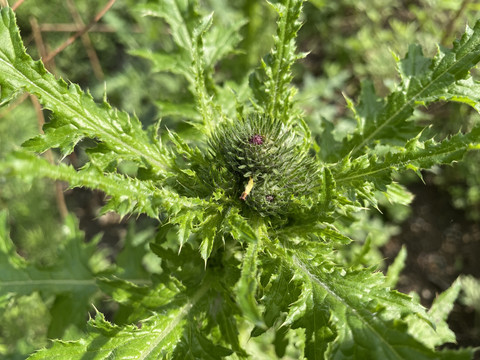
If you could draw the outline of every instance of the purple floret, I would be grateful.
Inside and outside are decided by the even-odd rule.
[[[263,144],[264,140],[263,136],[256,134],[257,135],[253,135],[249,140],[249,143],[255,145],[259,145]]]

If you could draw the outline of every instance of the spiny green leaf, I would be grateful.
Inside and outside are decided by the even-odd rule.
[[[241,216],[238,209],[233,208],[228,211],[229,212],[225,215],[224,224],[227,227],[224,229],[225,233],[230,233],[233,237],[235,239],[241,242],[257,242],[257,236],[251,226],[244,217]]]
[[[298,303],[300,307],[305,305],[300,298],[301,292],[301,285],[296,281],[295,274],[290,268],[284,266],[279,259],[271,258],[266,252],[260,255],[259,264],[259,268],[263,269],[261,276],[261,287],[262,295],[260,303],[264,309],[263,317],[266,325],[270,327],[274,327],[285,326],[291,324],[289,317],[285,316],[294,303]],[[283,320],[283,324],[279,322]]]
[[[232,23],[227,27],[222,26],[216,22],[214,27],[205,35],[204,46],[205,64],[207,68],[213,68],[218,62],[231,53],[237,51],[236,47],[241,40],[240,29],[248,22],[245,20],[240,20]]]
[[[30,356],[28,360],[51,359],[84,359],[85,353],[89,353],[92,359],[111,359],[113,355],[115,358],[156,359],[168,356],[181,344],[187,318],[195,305],[209,288],[201,286],[194,295],[181,306],[176,306],[161,314],[156,314],[141,322],[138,326],[132,325],[121,327],[107,322],[102,313],[97,313],[95,318],[89,321],[89,331],[87,337],[81,340],[68,342],[60,341],[54,341],[53,346],[48,349],[41,350]]]
[[[200,253],[203,260],[204,258],[205,263],[205,265],[212,252],[214,243],[214,233],[212,230],[206,237],[205,235],[200,245]]]
[[[241,330],[237,318],[240,313],[236,304],[230,293],[224,292],[222,293],[213,293],[209,298],[209,320],[212,325],[218,325],[220,337],[223,341],[224,344],[228,344],[240,357],[247,357],[245,351],[240,344],[239,334]]]
[[[176,0],[168,0],[164,1],[147,4],[141,4],[137,6],[137,10],[141,11],[144,15],[160,17],[164,19],[168,22],[175,43],[187,52],[190,52],[192,48],[192,33],[193,29],[198,23],[200,16],[195,4],[192,2]]]
[[[409,322],[409,332],[426,345],[431,348],[446,343],[456,343],[456,337],[452,330],[450,330],[447,323],[447,319],[459,294],[461,289],[461,285],[459,279],[453,283],[451,287],[436,297],[428,313],[435,326],[434,328],[425,325],[412,319]]]
[[[173,358],[184,359],[190,359],[221,360],[233,353],[233,351],[220,345],[216,345],[192,324],[189,324],[186,330],[182,341],[176,348],[172,355]]]
[[[410,205],[413,200],[414,196],[408,189],[402,185],[394,182],[386,186],[386,191],[382,194],[384,194],[386,198],[390,203],[395,204]]]
[[[236,296],[237,302],[245,317],[255,325],[261,328],[265,326],[257,303],[255,299],[258,284],[257,283],[257,262],[259,246],[258,243],[249,243],[242,266],[241,276],[239,281],[236,286]]]
[[[286,122],[291,121],[292,98],[295,92],[290,84],[292,79],[291,68],[295,61],[303,56],[296,54],[296,35],[301,25],[299,18],[302,8],[303,0],[284,0],[269,2],[279,15],[277,32],[274,38],[274,45],[270,54],[266,56],[262,62],[262,69],[251,77],[254,93],[258,104],[264,108],[266,114],[274,118]]]
[[[178,324],[172,329],[168,328],[169,321],[168,317],[164,317],[152,318],[142,323],[142,329],[135,326],[121,327],[113,325],[105,321],[102,314],[97,314],[95,319],[89,322],[90,330],[88,338],[80,341],[71,342],[55,341],[51,348],[38,351],[29,357],[30,360],[47,359],[84,359],[85,353],[89,353],[92,359],[109,359],[113,356],[123,358],[152,359],[166,355],[167,351],[172,350],[173,346],[169,346],[172,342],[176,342],[181,335],[181,330]]]
[[[382,99],[376,96],[374,87],[372,82],[366,81],[362,82],[361,91],[359,99],[359,104],[355,107],[351,101],[348,101],[349,108],[354,112],[355,117],[357,121],[357,131],[364,131],[365,125],[368,123],[369,119],[374,118],[381,109],[384,103]]]
[[[198,206],[202,207],[209,203],[199,199],[183,197],[166,188],[157,188],[152,181],[141,181],[137,179],[114,173],[99,173],[95,168],[90,167],[77,171],[72,167],[61,164],[53,166],[44,159],[28,154],[19,152],[11,155],[8,160],[0,164],[0,173],[21,176],[27,178],[32,176],[39,177],[46,177],[57,180],[68,181],[71,187],[85,186],[94,189],[99,189],[112,196],[109,203],[104,207],[104,211],[111,210],[116,211],[123,215],[131,212],[144,213],[156,219],[162,210],[174,218],[176,214],[193,209]]]
[[[143,52],[137,53],[154,61],[156,70],[173,72],[182,74],[190,84],[190,91],[194,96],[203,121],[202,130],[209,134],[217,122],[222,118],[221,111],[212,101],[212,94],[210,90],[214,83],[211,74],[217,61],[233,50],[235,45],[240,41],[238,30],[243,24],[242,22],[234,24],[229,28],[225,29],[216,28],[215,30],[209,31],[213,21],[212,14],[201,16],[196,3],[189,3],[178,0],[168,0],[163,3],[142,5],[138,7],[144,14],[163,18],[170,26],[173,39],[179,47],[179,53],[174,55],[152,54]],[[225,45],[219,48],[219,43]]]
[[[2,107],[6,106],[12,102],[16,97],[18,94],[18,89],[11,88],[11,87],[5,84],[1,84],[3,85],[0,85],[0,107]]]
[[[475,310],[479,311],[480,307],[480,280],[470,275],[462,276],[460,280],[462,287],[462,301],[465,305],[473,307]]]
[[[376,203],[375,197],[372,192],[375,189],[382,191],[387,191],[387,185],[392,184],[392,172],[408,169],[418,172],[423,169],[428,169],[435,165],[444,164],[451,164],[452,162],[461,160],[468,150],[479,148],[480,130],[479,126],[466,135],[458,134],[439,142],[433,140],[429,140],[422,142],[419,136],[408,141],[404,148],[398,148],[393,152],[389,152],[382,159],[374,155],[363,155],[351,161],[347,156],[343,161],[332,168],[337,186],[351,189],[362,196],[367,198]],[[365,191],[361,190],[364,187]]]
[[[419,46],[411,46],[404,60],[399,61],[399,70],[402,82],[395,91],[390,94],[384,103],[381,110],[372,112],[366,111],[364,105],[355,111],[364,114],[361,118],[360,125],[353,137],[345,143],[342,154],[363,152],[363,147],[371,145],[373,141],[380,141],[388,139],[407,139],[414,136],[415,126],[407,122],[408,118],[412,115],[414,107],[441,100],[464,102],[479,110],[479,83],[470,77],[469,72],[480,60],[480,21],[472,29],[467,26],[465,33],[460,40],[456,40],[452,49],[440,48],[434,59],[425,58]],[[372,87],[363,86],[362,104],[372,103],[374,111],[380,104],[379,99],[375,99]],[[368,102],[364,100],[372,98],[376,100]]]
[[[296,239],[300,239],[307,236],[314,241],[319,241],[320,239],[331,246],[340,245],[347,245],[352,241],[349,237],[343,234],[332,225],[326,223],[310,221],[309,223],[292,224],[292,225],[279,230],[273,233],[287,242]]]
[[[188,212],[183,215],[184,216],[179,216],[177,217],[177,221],[179,226],[177,234],[178,234],[178,238],[179,244],[181,249],[183,245],[187,242],[192,232],[193,224],[193,222],[196,216],[197,215],[192,212]]]
[[[123,306],[121,314],[125,317],[124,321],[131,323],[150,317],[151,313],[163,309],[182,306],[182,296],[178,296],[183,289],[179,282],[172,279],[168,279],[168,277],[161,277],[162,283],[148,281],[144,281],[140,284],[129,281],[116,278],[99,278],[98,283],[99,287],[114,300]],[[179,298],[175,299],[176,295]]]
[[[41,62],[35,62],[26,54],[16,25],[13,11],[9,8],[2,8],[0,14],[0,82],[16,89],[23,89],[37,96],[44,107],[53,111],[56,116],[46,129],[45,135],[40,136],[25,144],[33,150],[42,152],[53,146],[58,146],[67,154],[72,151],[74,145],[83,137],[95,138],[105,142],[112,150],[129,158],[140,162],[145,161],[150,164],[156,173],[160,176],[165,175],[170,161],[163,150],[156,144],[151,142],[137,118],[133,118],[112,108],[105,102],[99,105],[94,102],[91,96],[82,92],[78,86],[73,84],[69,85],[62,80],[56,80],[54,76],[46,71]]]
[[[422,306],[407,296],[385,288],[383,276],[368,269],[357,271],[336,268],[326,263],[320,263],[311,258],[304,258],[301,254],[291,255],[271,243],[267,243],[268,249],[287,264],[293,265],[294,270],[304,281],[302,294],[292,307],[286,324],[294,323],[307,329],[307,342],[306,353],[310,357],[325,354],[331,358],[368,358],[401,359],[415,358],[424,359],[446,358],[453,355],[448,352],[436,353],[407,333],[407,317],[414,317],[419,323],[423,323],[428,327],[432,327],[432,322]],[[454,358],[462,358],[472,353],[470,349],[456,354]],[[327,337],[331,342],[326,349],[325,344]],[[336,333],[334,340],[330,335]]]
[[[241,39],[239,30],[245,23],[245,21],[238,21],[232,24],[228,27],[224,27],[218,24],[208,32],[205,31],[211,26],[211,15],[202,18],[195,4],[177,0],[168,0],[161,3],[153,4],[154,3],[137,5],[138,10],[149,16],[155,16],[163,18],[170,26],[171,33],[175,43],[181,48],[178,54],[151,54],[141,51],[134,51],[133,54],[147,57],[152,59],[158,70],[175,72],[180,68],[184,76],[193,84],[194,79],[189,71],[192,61],[199,61],[195,58],[201,53],[195,52],[200,50],[203,55],[205,67],[210,71],[216,64],[220,60],[228,54],[235,50],[235,47]],[[204,49],[195,49],[195,38],[203,34]],[[176,61],[172,61],[177,56],[182,57]]]
[[[407,256],[407,251],[405,246],[402,246],[401,250],[395,258],[394,262],[389,266],[387,271],[385,285],[389,287],[395,287],[398,281],[400,273],[404,269],[405,265],[405,261]]]
[[[160,259],[161,274],[148,281],[145,272],[131,270],[119,254],[119,273],[140,275],[135,279],[101,278],[95,283],[120,304],[119,323],[139,323],[139,327],[108,324],[100,313],[89,322],[90,330],[84,339],[74,342],[54,342],[52,348],[32,355],[33,359],[174,358],[216,359],[247,356],[241,346],[250,322],[256,325],[250,335],[263,341],[253,356],[287,357],[288,346],[303,352],[306,358],[367,359],[464,359],[472,354],[471,349],[435,352],[433,347],[454,339],[444,320],[459,290],[457,285],[440,297],[428,314],[415,299],[388,289],[399,272],[393,269],[388,279],[373,269],[360,266],[375,238],[369,237],[354,261],[355,269],[334,265],[336,246],[343,247],[351,241],[346,235],[362,198],[377,207],[378,190],[383,191],[393,202],[408,203],[411,197],[392,182],[393,172],[411,168],[416,171],[438,164],[458,161],[468,149],[479,148],[480,128],[465,135],[459,134],[440,142],[429,139],[409,120],[415,107],[437,100],[461,101],[477,108],[479,85],[467,75],[480,56],[479,24],[449,50],[440,49],[436,59],[425,59],[419,47],[411,47],[405,59],[398,64],[402,82],[386,100],[376,96],[371,83],[364,83],[357,108],[347,99],[357,121],[357,131],[342,144],[331,136],[333,125],[326,125],[318,159],[335,162],[321,163],[313,159],[305,168],[312,133],[299,118],[299,110],[293,106],[292,65],[298,57],[295,42],[303,0],[271,0],[271,5],[280,16],[273,48],[252,80],[253,107],[286,128],[284,140],[298,133],[304,137],[290,146],[275,144],[278,151],[262,155],[282,199],[292,205],[291,211],[274,218],[259,218],[245,207],[257,194],[269,195],[258,180],[244,203],[239,201],[237,192],[259,168],[257,162],[246,172],[245,151],[224,147],[215,154],[203,154],[203,143],[194,148],[180,135],[168,133],[175,148],[171,152],[160,143],[157,126],[144,133],[138,120],[112,110],[108,104],[97,105],[77,88],[56,80],[24,52],[11,10],[3,10],[0,26],[0,81],[3,93],[10,99],[13,89],[26,90],[38,95],[46,108],[53,110],[55,118],[45,128],[45,134],[24,144],[36,152],[57,146],[66,155],[85,136],[100,141],[96,147],[87,151],[91,161],[80,171],[65,165],[52,165],[32,155],[16,152],[0,163],[0,174],[30,179],[37,175],[68,181],[71,186],[85,186],[102,190],[112,198],[103,210],[115,210],[121,214],[142,213],[165,220],[150,248]],[[199,114],[190,104],[185,110],[174,106],[166,110],[187,117],[198,130],[209,135],[223,119],[225,88],[217,88],[212,71],[218,60],[235,50],[241,21],[225,27],[216,26],[214,15],[201,13],[197,1],[167,0],[139,5],[145,13],[164,19],[169,26],[176,47],[171,54],[157,54],[139,50],[135,54],[151,59],[155,71],[166,71],[186,77]],[[4,266],[21,270],[30,266],[2,242],[7,260]],[[242,102],[250,97],[244,89],[244,95],[229,97],[230,114],[245,115]],[[227,156],[231,151],[239,180],[228,173],[232,161],[216,162],[216,157]],[[121,174],[124,162],[133,162],[138,170],[138,177]],[[236,137],[240,129],[225,121],[227,139]],[[57,296],[56,315],[62,314],[67,297]],[[131,260],[141,263],[143,249],[134,249]],[[284,166],[279,160],[286,160],[290,166]],[[242,140],[246,145],[251,135]]]

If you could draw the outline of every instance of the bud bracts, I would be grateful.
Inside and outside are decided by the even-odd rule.
[[[218,165],[224,167],[233,175],[236,182],[235,190],[238,198],[244,201],[246,205],[264,216],[276,216],[288,213],[290,204],[294,199],[309,194],[316,173],[313,158],[302,149],[299,136],[291,129],[284,124],[265,116],[252,115],[235,122],[220,125],[213,134],[209,142],[212,161]]]

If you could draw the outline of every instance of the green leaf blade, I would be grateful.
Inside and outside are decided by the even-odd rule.
[[[303,56],[296,54],[296,35],[301,26],[299,19],[304,0],[282,0],[282,1],[269,2],[279,16],[277,23],[277,32],[274,38],[274,44],[270,54],[265,57],[262,61],[262,68],[256,75],[251,77],[254,93],[257,101],[272,118],[286,122],[290,121],[292,116],[288,113],[292,108],[294,90],[290,84],[292,80],[291,68],[296,61]]]
[[[132,118],[125,113],[118,112],[105,103],[101,105],[96,104],[90,95],[84,93],[78,86],[73,84],[69,85],[62,80],[56,80],[53,75],[47,72],[41,62],[32,60],[26,53],[17,28],[13,11],[9,8],[1,8],[0,37],[0,83],[16,89],[23,89],[37,96],[44,107],[53,111],[56,115],[55,120],[49,125],[47,133],[38,137],[33,141],[26,144],[36,151],[42,152],[53,146],[59,146],[65,155],[72,151],[75,144],[83,137],[96,138],[103,141],[118,154],[122,154],[141,163],[145,159],[156,171],[160,175],[165,175],[170,162],[168,155],[155,144],[150,142],[138,119]],[[60,139],[67,137],[64,141]]]
[[[255,299],[255,295],[258,287],[257,278],[257,265],[258,257],[257,253],[259,248],[257,243],[249,243],[242,266],[241,276],[236,286],[236,294],[237,302],[245,317],[255,325],[261,328],[265,327],[258,305]]]
[[[336,164],[332,170],[338,187],[352,189],[364,197],[374,197],[374,190],[387,191],[387,186],[393,183],[392,173],[410,169],[418,173],[423,169],[429,169],[436,165],[445,164],[451,164],[462,159],[467,151],[477,149],[479,145],[480,133],[480,128],[476,127],[468,134],[457,134],[440,142],[437,142],[433,140],[421,141],[419,137],[414,138],[408,141],[404,148],[399,148],[394,152],[387,153],[384,157],[379,159],[376,155],[364,155],[352,161],[347,158],[341,163]],[[367,189],[362,193],[358,190],[362,188]]]
[[[87,352],[92,359],[109,359],[113,356],[117,358],[148,359],[158,359],[173,353],[177,346],[181,345],[187,319],[194,306],[204,295],[208,288],[207,286],[201,286],[183,306],[176,306],[161,314],[155,314],[138,325],[117,326],[107,322],[102,313],[97,313],[94,319],[90,319],[88,335],[83,339],[72,342],[54,341],[53,347],[39,351],[30,356],[28,360],[55,359],[84,359]]]
[[[370,146],[375,141],[384,141],[395,138],[406,140],[417,135],[421,130],[417,128],[417,134],[412,133],[413,129],[407,121],[411,116],[415,107],[442,100],[462,102],[479,109],[478,83],[472,80],[469,72],[480,60],[480,22],[477,22],[473,29],[468,28],[461,39],[456,41],[452,49],[439,49],[434,59],[425,58],[419,46],[411,46],[404,60],[399,62],[399,71],[402,81],[395,91],[390,94],[382,110],[375,116],[367,120],[364,127],[360,127],[351,139],[345,142],[341,154],[346,155],[350,153],[354,155],[364,150],[364,146]]]

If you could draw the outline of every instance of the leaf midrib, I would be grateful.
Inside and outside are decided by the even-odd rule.
[[[326,291],[328,296],[330,296],[349,310],[356,316],[385,344],[388,349],[390,349],[392,354],[396,356],[398,360],[403,360],[403,358],[377,330],[371,325],[367,319],[348,303],[348,301],[339,295],[326,284],[319,279],[307,269],[307,265],[296,256],[290,257],[285,253],[277,249],[274,244],[269,241],[265,241],[264,243],[267,247],[287,264],[287,266],[292,267],[292,264],[302,273]]]
[[[382,334],[377,331],[364,316],[363,316],[342,297],[335,292],[326,284],[308,270],[307,265],[301,261],[298,257],[294,256],[292,257],[293,262],[299,270],[305,274],[308,278],[312,280],[326,291],[328,295],[332,297],[346,308],[348,309],[358,318],[376,335],[378,339],[380,339],[391,352],[394,355],[400,360],[404,359],[395,349],[385,338]]]
[[[103,119],[95,114],[88,113],[86,109],[84,113],[75,105],[63,102],[61,106],[67,107],[71,113],[82,119],[92,130],[101,129],[103,138],[109,143],[117,144],[124,148],[129,150],[133,154],[140,159],[145,158],[145,150],[149,153],[156,152],[150,147],[143,143],[139,146],[134,146],[125,142],[115,133],[112,134],[112,129],[108,127],[103,126]],[[58,104],[63,97],[60,92],[56,98],[56,96],[37,84],[26,75],[15,67],[15,65],[11,62],[6,60],[2,57],[0,60],[3,64],[13,70],[13,73],[17,73],[17,79],[37,90],[38,93],[43,93],[43,96],[49,99],[49,104]],[[147,160],[163,171],[168,170],[167,166],[163,163],[150,156]],[[98,121],[93,122],[89,122],[87,114]],[[44,78],[39,74],[28,64],[29,68],[41,77]],[[72,97],[68,97],[69,102],[72,102],[73,98]],[[163,154],[159,153],[160,158],[164,159]],[[34,60],[29,57],[29,63]],[[41,98],[40,100],[45,103],[47,102]],[[53,75],[47,72],[48,76],[53,76]]]
[[[391,169],[393,170],[395,167],[402,168],[409,164],[411,161],[415,161],[442,156],[455,153],[456,152],[466,151],[468,150],[462,147],[462,148],[447,149],[447,150],[440,152],[434,153],[429,156],[428,155],[413,157],[412,158],[388,164],[386,163],[381,167],[376,169],[342,178],[341,176],[336,178],[336,183],[339,184],[351,181],[359,178],[363,178]]]
[[[145,351],[140,354],[139,360],[143,360],[147,358],[164,339],[176,328],[193,307],[203,296],[206,293],[210,286],[206,281],[197,291],[191,299],[182,308],[177,315],[159,335],[155,338],[149,348]]]
[[[454,66],[460,63],[467,55],[471,54],[471,52],[466,52],[462,57],[458,58],[448,67],[436,77],[431,79],[420,91],[415,94],[391,116],[387,120],[381,124],[377,126],[375,126],[373,131],[368,136],[363,138],[363,141],[352,149],[351,154],[352,155],[358,152],[364,146],[380,131],[392,121],[397,116],[409,106],[413,106],[412,104],[431,86],[435,83],[451,70]],[[480,52],[478,51],[479,44],[477,44],[476,49],[476,53]],[[458,49],[455,53],[459,52],[464,47]],[[397,92],[404,92],[404,89],[402,89]],[[408,94],[408,88],[406,92]],[[446,58],[444,57],[442,60]]]

